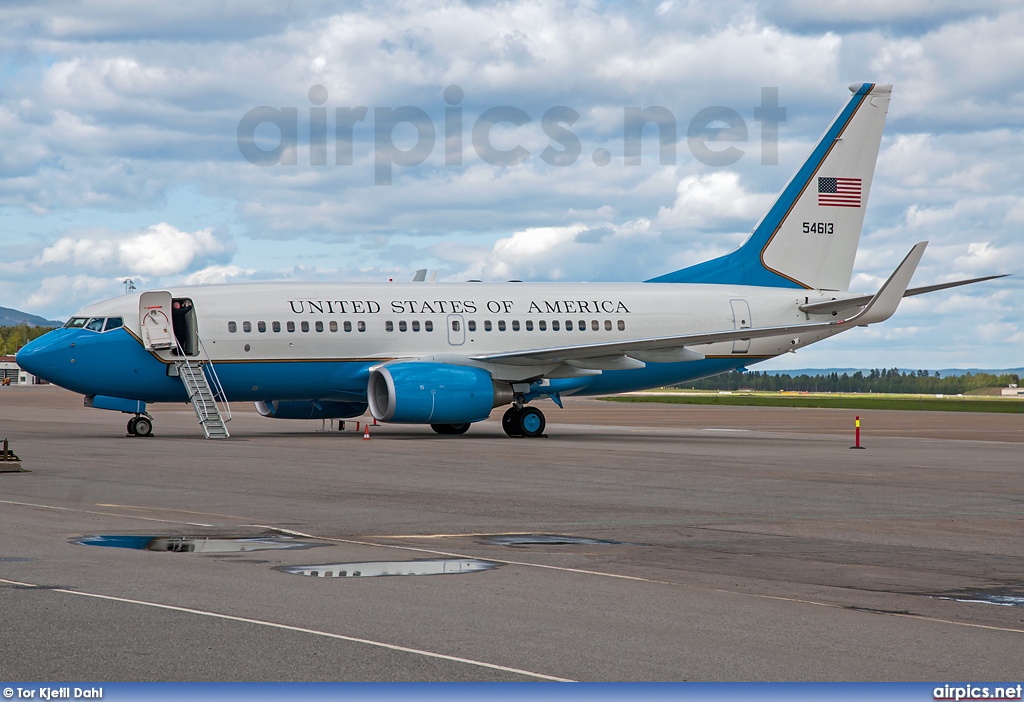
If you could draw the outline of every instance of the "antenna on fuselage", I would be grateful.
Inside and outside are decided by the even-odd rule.
[[[136,287],[132,279],[128,278],[121,282],[123,282],[125,286],[125,294],[129,294],[135,291]]]

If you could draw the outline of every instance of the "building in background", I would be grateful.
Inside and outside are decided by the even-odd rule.
[[[36,377],[20,368],[15,361],[15,356],[0,356],[0,387],[8,386],[41,384],[44,381],[39,381]]]

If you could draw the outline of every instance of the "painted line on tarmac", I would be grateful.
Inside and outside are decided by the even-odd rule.
[[[740,592],[721,588],[709,588],[691,584],[576,568],[494,558],[487,556],[463,554],[416,547],[313,535],[293,530],[266,525],[246,525],[274,530],[284,534],[304,538],[389,549],[395,549],[457,558],[478,559],[506,565],[513,565],[624,580],[659,585],[665,585],[695,589],[736,596],[802,604],[847,611],[853,611],[846,605],[782,596]],[[980,624],[950,620],[927,616],[889,612],[872,611],[867,613],[906,618],[911,620],[924,621],[987,630],[1024,634],[1024,629]]]
[[[385,649],[500,671],[553,682],[576,682],[573,680],[496,664],[366,639],[296,626],[196,609],[62,588],[45,588],[49,592],[56,592],[90,598],[138,605],[261,626],[367,645]],[[31,588],[44,588],[37,584],[1,579],[0,583]]]
[[[179,524],[201,527],[213,527],[218,526],[212,524],[188,522],[173,520],[122,514],[58,506],[5,500],[0,500],[0,503],[18,506],[22,506],[61,511],[75,512],[98,515],[109,516],[141,520],[164,523]]]
[[[164,512],[169,512],[183,514],[192,514],[206,516],[211,516],[234,519],[245,520],[249,520],[252,518],[235,515],[231,515],[215,513],[209,513],[198,511],[170,508],[138,506],[110,503],[95,503],[99,507],[113,507],[125,509],[136,510]]]

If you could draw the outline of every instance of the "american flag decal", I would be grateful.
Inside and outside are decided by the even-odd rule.
[[[854,178],[818,177],[818,205],[834,207],[861,207],[861,178]]]

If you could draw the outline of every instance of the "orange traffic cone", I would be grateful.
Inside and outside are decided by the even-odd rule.
[[[370,425],[366,423],[363,436],[363,440],[370,440]]]

